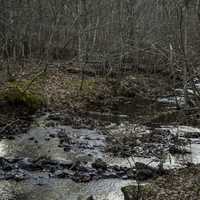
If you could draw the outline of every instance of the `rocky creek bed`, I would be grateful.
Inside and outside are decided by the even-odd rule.
[[[3,137],[0,141],[0,192],[3,200],[48,199],[67,199],[85,199],[92,195],[99,200],[107,199],[112,200],[117,199],[122,200],[123,196],[120,191],[121,187],[136,183],[135,180],[148,181],[153,178],[168,174],[171,168],[187,166],[190,163],[199,163],[199,155],[200,149],[199,144],[200,130],[196,128],[184,126],[166,126],[150,127],[133,124],[125,120],[120,122],[113,123],[109,122],[99,124],[94,120],[86,119],[84,121],[72,115],[60,113],[48,113],[39,117],[33,115],[33,122],[27,133],[15,134],[10,137]],[[94,128],[99,126],[99,130]]]

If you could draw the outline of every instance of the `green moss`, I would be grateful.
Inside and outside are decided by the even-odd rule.
[[[130,186],[126,186],[121,189],[124,195],[124,199],[127,200],[131,200],[146,199],[146,198],[151,196],[155,196],[157,192],[153,190],[155,189],[150,185],[140,185],[139,189],[137,185],[128,185]]]
[[[38,109],[45,104],[45,99],[42,95],[31,89],[30,88],[26,89],[28,85],[27,82],[14,82],[10,83],[6,90],[1,93],[1,97],[7,102],[12,105],[21,105],[28,108],[30,111],[34,111]]]

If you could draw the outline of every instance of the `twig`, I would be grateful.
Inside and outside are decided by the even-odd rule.
[[[14,124],[20,120],[18,119],[16,120],[15,120],[7,124],[0,130],[0,134],[2,134],[6,129]]]

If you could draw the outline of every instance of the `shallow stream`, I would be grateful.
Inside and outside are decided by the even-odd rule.
[[[36,120],[36,123],[31,128],[27,134],[17,135],[14,140],[2,139],[0,142],[0,157],[9,158],[15,157],[36,159],[40,157],[49,157],[52,159],[63,160],[79,160],[88,162],[92,162],[97,158],[101,158],[111,165],[129,166],[131,162],[134,166],[134,162],[129,159],[111,156],[105,152],[106,140],[106,136],[97,130],[81,129],[75,129],[69,126],[53,125],[49,126],[45,126],[47,115]],[[83,200],[92,195],[98,200],[123,200],[123,196],[120,188],[126,185],[135,184],[135,180],[111,179],[102,179],[85,183],[76,183],[69,179],[65,179],[49,178],[49,175],[45,172],[30,172],[32,178],[18,182],[12,180],[8,181],[2,180],[0,182],[0,200],[76,200],[78,199]],[[186,162],[200,163],[200,141],[198,138],[192,140],[190,148],[192,153],[183,156],[179,155],[173,156],[170,155],[165,159],[164,166],[168,168],[179,167],[183,166]],[[65,151],[63,147],[59,145],[59,138],[55,135],[59,134],[60,130],[64,131],[75,141],[70,151]],[[181,127],[163,126],[162,129],[170,130],[172,134],[177,134],[177,129],[179,134],[190,133],[200,133],[200,130],[192,127]],[[157,166],[159,162],[153,158],[146,158],[138,157],[133,160],[147,163],[151,163],[151,165]],[[112,126],[112,131],[119,131],[123,132],[125,126],[123,123],[120,125]],[[144,132],[149,130],[145,127],[140,127],[140,131],[146,133]]]

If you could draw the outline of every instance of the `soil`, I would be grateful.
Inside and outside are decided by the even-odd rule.
[[[176,170],[172,170],[168,174],[151,181],[150,183],[144,186],[141,186],[139,193],[136,186],[130,186],[123,188],[124,193],[125,191],[126,196],[125,200],[131,200],[131,196],[136,198],[137,194],[139,199],[152,200],[185,200],[198,200],[200,196],[200,191],[199,178],[200,170],[199,165],[194,166],[195,165],[189,166],[187,168]]]

